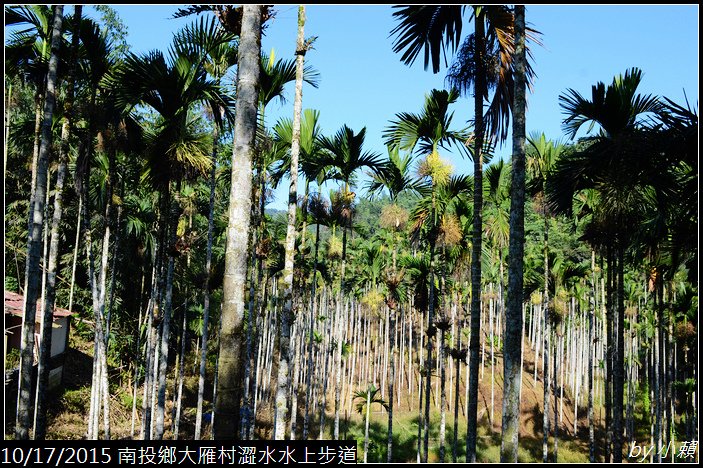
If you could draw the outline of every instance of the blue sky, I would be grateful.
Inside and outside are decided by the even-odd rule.
[[[625,6],[547,6],[527,5],[526,18],[531,26],[541,32],[542,46],[533,46],[533,65],[537,75],[532,92],[528,96],[527,132],[543,131],[550,139],[564,138],[558,96],[571,87],[589,98],[591,86],[600,80],[609,84],[615,76],[634,66],[643,69],[644,77],[639,92],[666,96],[680,103],[684,103],[684,89],[692,106],[698,106],[699,67],[698,24],[699,7],[695,5]],[[390,32],[395,25],[391,7],[386,5],[307,5],[306,36],[318,36],[314,49],[307,54],[305,62],[320,70],[320,89],[304,86],[303,107],[320,110],[323,133],[331,136],[345,123],[357,132],[365,126],[367,130],[366,146],[370,150],[386,155],[382,138],[383,130],[397,112],[419,112],[427,92],[434,88],[444,88],[445,68],[435,75],[424,70],[420,59],[411,67],[401,64],[398,54],[393,53]],[[147,5],[113,6],[129,29],[128,41],[135,53],[156,49],[166,50],[174,32],[195,18],[170,19],[177,6]],[[297,5],[279,5],[262,42],[262,48],[268,54],[273,47],[278,58],[293,58],[297,28]],[[286,91],[287,103],[272,102],[266,110],[267,125],[272,127],[280,116],[293,117],[293,84]],[[463,126],[473,117],[472,97],[463,97],[455,106],[454,125]],[[471,162],[449,152],[445,154],[459,173],[471,173]],[[271,208],[284,209],[286,189],[279,189]],[[498,156],[509,157],[509,144],[498,150]],[[472,31],[473,25],[465,21],[464,36]]]

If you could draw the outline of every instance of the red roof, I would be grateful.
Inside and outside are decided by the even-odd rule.
[[[23,316],[24,302],[24,296],[16,293],[5,290],[5,296],[4,300],[5,308],[5,312],[14,315],[22,317]],[[54,307],[54,318],[67,317],[73,314],[64,308]],[[41,301],[37,300],[37,320],[39,320],[39,315],[41,311]]]

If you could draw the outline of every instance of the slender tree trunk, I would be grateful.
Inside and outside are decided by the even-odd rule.
[[[492,296],[488,301],[488,324],[489,330],[490,352],[491,380],[491,398],[489,416],[489,431],[493,432],[494,412],[494,398],[495,394],[494,390],[495,386],[495,329],[496,331],[498,321],[494,312],[494,306],[495,302]],[[489,294],[493,294],[493,282],[489,286]]]
[[[426,342],[427,350],[425,366],[425,409],[423,425],[424,427],[424,455],[423,462],[428,463],[430,422],[430,413],[432,362],[432,339],[436,332],[434,321],[434,305],[435,299],[434,276],[434,265],[435,241],[433,238],[430,242],[430,260],[429,277],[430,283],[429,287],[427,343]],[[433,208],[433,217],[434,215],[434,206]]]
[[[256,124],[257,98],[260,64],[261,20],[262,7],[258,5],[244,5],[238,59],[236,116],[234,128],[234,144],[232,160],[231,188],[229,201],[227,239],[218,368],[217,399],[215,403],[216,419],[213,425],[213,439],[223,439],[230,438],[237,433],[244,364],[242,360],[243,322],[246,278],[247,244],[250,219],[252,162]]]
[[[28,224],[28,231],[31,232],[33,220],[31,208],[33,207],[36,194],[37,175],[39,155],[41,139],[43,111],[45,104],[44,96],[41,88],[39,85],[34,94],[35,114],[34,141],[32,159],[31,172],[32,176],[30,188],[30,192]],[[46,47],[44,42],[44,47]]]
[[[164,432],[166,393],[166,379],[168,363],[170,331],[170,325],[172,312],[173,282],[175,263],[175,254],[174,249],[179,216],[177,203],[175,199],[171,200],[170,189],[170,183],[166,187],[167,192],[164,205],[165,224],[168,238],[165,251],[168,255],[168,263],[166,275],[166,282],[164,303],[162,319],[162,326],[160,348],[160,357],[158,363],[158,381],[157,402],[155,418],[155,439],[162,440]]]
[[[657,302],[657,323],[655,343],[655,376],[654,395],[656,402],[656,406],[655,415],[656,419],[654,432],[656,446],[655,449],[655,460],[658,464],[662,462],[663,422],[663,401],[664,387],[663,383],[664,365],[664,311],[663,288],[663,278],[658,277],[655,287]]]
[[[549,419],[550,395],[549,353],[550,347],[550,335],[549,312],[547,308],[548,301],[543,301],[543,330],[542,332],[544,340],[543,355],[543,387],[544,391],[543,402],[543,463],[547,463],[548,457]],[[547,290],[545,282],[545,294]]]
[[[525,180],[525,95],[526,83],[525,66],[526,62],[525,51],[525,5],[515,5],[515,96],[514,105],[512,175],[507,303],[504,345],[504,384],[502,422],[501,462],[517,463],[520,408],[520,371],[523,318],[522,314],[523,292],[523,264],[525,236],[524,228]]]
[[[319,241],[319,232],[320,224],[318,219],[316,227],[315,253],[314,260],[311,298],[312,306],[310,313],[309,332],[308,368],[306,378],[306,406],[303,430],[303,440],[307,440],[309,433],[309,421],[311,410],[311,399],[312,377],[315,371],[313,355],[314,347],[314,325],[317,309],[316,289],[317,283],[317,265]]]
[[[86,170],[81,187],[81,194],[83,198],[85,207],[83,219],[83,225],[85,236],[86,252],[88,260],[88,272],[90,287],[92,294],[95,325],[95,339],[93,376],[91,389],[92,393],[91,406],[89,414],[89,422],[88,439],[98,439],[99,427],[100,396],[103,395],[105,438],[109,440],[109,412],[107,366],[106,362],[104,310],[106,282],[110,232],[110,215],[111,209],[109,201],[105,209],[104,217],[105,229],[103,237],[100,272],[100,276],[96,275],[92,251],[92,239],[90,227],[87,186],[90,175]],[[111,189],[108,183],[108,200],[111,200]],[[90,145],[87,152],[90,159]]]
[[[623,414],[624,392],[624,281],[624,250],[621,239],[617,249],[617,311],[618,315],[617,326],[617,353],[615,361],[614,375],[614,405],[613,403],[614,417],[613,425],[615,433],[613,441],[614,463],[622,463],[623,435]]]
[[[160,241],[158,239],[154,251],[156,254],[153,263],[150,298],[147,310],[147,333],[145,347],[146,347],[145,370],[142,405],[142,413],[141,440],[151,440],[151,421],[152,408],[150,396],[150,390],[153,384],[153,375],[156,345],[157,324],[155,322],[158,316],[159,305],[158,304],[158,278],[160,274],[160,255],[158,254]]]
[[[186,289],[186,301],[184,305],[182,326],[181,333],[181,347],[177,367],[177,379],[176,399],[174,403],[172,414],[172,424],[173,440],[179,440],[179,431],[184,377],[186,339],[188,303],[188,292]]]
[[[210,298],[209,283],[212,265],[212,254],[214,222],[215,179],[217,154],[219,139],[219,131],[217,125],[214,130],[212,155],[211,160],[212,165],[210,175],[210,191],[208,224],[206,258],[205,270],[206,274],[203,288],[204,294],[203,316],[199,374],[195,430],[194,440],[201,440],[204,391],[207,356],[209,318],[210,312]]]
[[[337,312],[335,325],[336,329],[335,368],[335,412],[333,430],[333,439],[339,440],[339,417],[341,405],[340,403],[341,393],[342,354],[342,349],[344,344],[343,329],[343,308],[344,306],[343,289],[344,280],[343,279],[336,307]],[[344,270],[344,259],[342,269]]]
[[[293,349],[293,370],[291,379],[290,396],[291,400],[290,421],[290,440],[296,440],[297,418],[297,407],[298,393],[300,382],[300,357],[302,353],[302,338],[304,338],[304,332],[300,328],[301,323],[297,319],[294,323],[292,335]],[[295,304],[294,307],[299,308]]]
[[[46,392],[48,388],[49,369],[54,305],[56,291],[55,286],[58,254],[59,250],[59,233],[63,210],[63,191],[68,165],[69,140],[73,115],[72,109],[73,105],[74,71],[80,31],[78,27],[72,38],[70,66],[67,81],[67,92],[64,105],[64,119],[62,129],[60,150],[54,201],[54,208],[51,229],[51,236],[48,259],[48,268],[46,274],[46,287],[44,293],[43,313],[41,337],[41,344],[39,356],[37,392],[37,420],[34,436],[35,440],[43,440],[46,433]],[[75,5],[74,18],[79,25],[82,12],[82,5]]]
[[[392,463],[393,431],[393,408],[395,376],[395,360],[396,348],[395,344],[396,326],[396,313],[395,308],[389,308],[389,326],[390,330],[389,334],[390,364],[390,374],[388,382],[388,424],[387,447],[387,463]]]
[[[330,345],[332,329],[331,328],[331,319],[326,320],[327,326],[327,334],[326,332],[327,340],[327,346],[325,350],[325,361],[323,369],[323,382],[321,394],[322,394],[322,399],[319,412],[319,427],[318,440],[322,440],[324,433],[325,416],[326,406],[326,399],[329,374],[328,370],[329,368],[329,359],[332,352]],[[325,310],[323,313],[326,317],[330,317],[327,313],[327,301],[324,302]],[[323,350],[324,348],[324,342],[323,344]]]
[[[596,308],[596,300],[595,296],[597,286],[595,268],[595,251],[592,249],[591,256],[592,286],[591,290],[589,318],[588,327],[589,325],[587,346],[588,358],[588,409],[589,431],[589,460],[592,464],[596,461],[595,452],[595,443],[593,401],[593,356],[595,351],[594,332],[594,319]]]
[[[454,351],[455,353],[455,389],[454,412],[454,424],[452,454],[452,462],[457,464],[458,460],[457,448],[458,450],[459,416],[459,400],[460,380],[461,356],[461,335],[462,329],[458,323],[455,338],[456,347]],[[461,298],[459,298],[459,304],[461,304]]]
[[[607,277],[606,281],[607,285],[606,302],[606,352],[605,391],[605,419],[606,433],[605,462],[608,463],[612,461],[611,457],[612,455],[613,430],[611,417],[612,413],[612,400],[613,358],[614,351],[613,346],[613,311],[614,305],[613,303],[614,265],[612,249],[609,245],[607,248]]]
[[[12,108],[12,93],[13,83],[11,78],[8,88],[6,102],[5,124],[4,141],[4,184],[6,187],[6,176],[7,172],[6,168],[9,142],[10,128]]]
[[[113,189],[114,174],[112,174],[108,187],[107,205],[105,211],[105,230],[102,243],[101,264],[99,282],[99,305],[97,309],[100,312],[95,314],[96,330],[96,339],[98,346],[98,353],[99,379],[96,380],[97,389],[96,398],[98,405],[102,396],[104,436],[106,440],[110,439],[109,393],[107,358],[108,332],[105,308],[106,303],[107,285],[107,277],[111,229],[111,215],[112,209],[111,204]],[[98,436],[98,427],[96,423],[95,430],[95,435]]]
[[[367,460],[369,441],[369,421],[370,417],[371,395],[371,386],[369,386],[367,390],[366,412],[365,417],[365,427],[364,450],[364,455],[363,462],[367,464]]]
[[[290,168],[290,183],[288,205],[288,222],[285,249],[285,263],[283,275],[283,288],[284,292],[283,305],[281,316],[280,353],[277,384],[275,417],[276,423],[274,435],[274,440],[283,440],[285,436],[286,421],[288,406],[288,393],[291,382],[290,368],[291,362],[290,336],[291,326],[295,319],[295,313],[293,309],[293,279],[296,232],[295,226],[297,202],[298,162],[300,150],[300,134],[302,103],[302,88],[305,48],[304,40],[305,6],[300,4],[298,12],[298,29],[296,53],[296,80]],[[290,415],[293,419],[296,415]]]
[[[42,284],[40,296],[37,301],[37,305],[39,309],[40,329],[38,340],[35,334],[38,348],[35,352],[35,356],[37,364],[37,377],[36,379],[32,430],[36,439],[36,429],[38,421],[39,407],[39,392],[46,393],[45,387],[40,389],[40,385],[39,381],[46,369],[46,357],[42,355],[42,349],[45,344],[43,340],[46,335],[44,327],[49,326],[49,337],[51,333],[51,327],[50,322],[45,322],[44,317],[46,312],[44,306],[46,295],[48,266],[49,240],[50,222],[51,180],[49,171],[47,182],[44,217],[45,223],[42,242],[43,246],[41,257]],[[52,321],[53,319],[53,310],[52,312]],[[50,351],[50,340],[49,342],[49,349]]]
[[[137,397],[137,392],[139,385],[139,377],[140,373],[139,371],[142,363],[141,354],[141,332],[143,324],[142,322],[143,316],[141,306],[137,326],[137,335],[136,358],[134,362],[134,379],[132,399],[132,407],[131,426],[130,437],[134,438],[135,432],[135,425],[137,413],[136,407]],[[140,294],[140,298],[143,296],[144,276],[142,273],[142,293]],[[146,319],[146,315],[144,315],[144,319]]]
[[[72,270],[70,287],[69,298],[68,310],[72,312],[73,299],[75,282],[75,277],[77,261],[80,241],[81,219],[83,206],[82,207],[83,199],[79,195],[79,201],[77,218],[76,223],[76,237],[74,247],[74,251],[72,265]]]
[[[446,409],[447,405],[446,388],[446,357],[445,336],[446,332],[445,328],[442,328],[439,346],[438,357],[440,361],[440,398],[441,402],[440,417],[439,450],[439,459],[440,463],[444,463],[445,459],[445,442],[446,420]]]
[[[557,404],[559,397],[559,384],[558,380],[561,363],[560,354],[563,347],[561,337],[561,333],[559,330],[560,325],[554,325],[554,339],[555,347],[553,352],[554,362],[554,376],[553,380],[554,384],[554,443],[554,463],[558,463],[558,449],[559,427]]]
[[[44,224],[44,209],[47,186],[49,155],[52,137],[51,128],[56,96],[58,58],[63,18],[63,5],[55,5],[54,10],[51,49],[47,79],[47,86],[41,131],[41,138],[36,169],[36,191],[31,203],[32,218],[28,236],[25,287],[25,299],[20,350],[20,371],[15,438],[19,440],[29,439],[29,430],[31,422],[31,395],[34,352],[34,336],[37,300],[39,296],[40,262],[40,254]]]
[[[257,254],[257,247],[259,231],[263,232],[261,220],[264,211],[262,201],[265,197],[265,183],[263,178],[262,155],[256,155],[257,160],[257,184],[252,187],[252,207],[249,246],[249,265],[248,269],[249,279],[249,294],[246,318],[246,357],[244,361],[244,369],[243,404],[241,408],[241,422],[239,430],[239,438],[247,441],[252,410],[250,393],[252,366],[252,343],[254,332],[253,325],[254,313],[259,292],[256,287],[256,272],[262,268],[262,261]],[[257,204],[262,206],[261,210],[257,210]],[[262,122],[260,128],[264,128]]]
[[[339,439],[339,419],[340,409],[341,387],[341,369],[342,365],[341,358],[341,347],[343,344],[341,340],[341,330],[340,333],[340,339],[337,344],[338,346],[335,353],[335,405],[333,431],[333,439]],[[346,255],[347,251],[347,227],[351,225],[351,216],[344,220],[342,243],[341,273],[340,276],[340,290],[338,298],[338,310],[341,315],[341,305],[343,298],[345,287]],[[344,196],[349,193],[349,181],[345,181],[344,188]],[[339,314],[337,320],[342,320]]]
[[[477,65],[474,95],[474,124],[475,130],[474,163],[473,226],[471,262],[471,323],[469,369],[469,398],[467,402],[467,414],[466,461],[470,463],[476,463],[478,390],[480,333],[481,295],[481,272],[483,181],[482,173],[484,137],[483,98],[486,86],[485,81],[484,59],[485,51],[485,20],[483,15],[479,14],[475,19],[475,40],[477,55]]]
[[[424,390],[422,384],[422,373],[424,372],[422,367],[422,363],[420,363],[419,370],[420,370],[418,378],[418,422],[417,445],[417,455],[416,460],[418,464],[424,460],[422,452],[422,444],[421,439],[423,424],[423,414],[422,414]],[[419,354],[421,360],[422,360],[420,352]],[[419,319],[422,321],[422,318]]]

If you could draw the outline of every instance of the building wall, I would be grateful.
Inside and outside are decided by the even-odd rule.
[[[68,345],[68,339],[70,328],[69,317],[57,317],[54,322],[52,327],[51,358],[49,377],[49,389],[53,389],[60,386],[62,382],[64,364],[65,352]],[[5,314],[5,326],[6,352],[14,348],[19,350],[21,342],[21,328],[22,318],[12,314]],[[35,329],[35,340],[39,342],[40,326],[38,322]],[[36,372],[36,355],[35,357],[35,374]]]
[[[64,352],[66,348],[70,323],[69,325],[68,317],[60,317],[55,319],[52,329],[51,358]],[[22,319],[16,315],[5,314],[5,322],[7,342],[7,350],[14,348],[19,349],[21,342],[21,327]],[[40,335],[40,325],[38,322],[35,327],[36,336]]]

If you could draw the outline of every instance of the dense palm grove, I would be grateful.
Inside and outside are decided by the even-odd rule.
[[[304,109],[303,86],[324,86],[304,31],[305,8],[300,6],[295,59],[280,59],[260,53],[261,30],[276,10],[247,4],[243,7],[197,6],[179,10],[178,16],[194,15],[192,24],[175,34],[169,50],[131,54],[119,19],[109,7],[99,7],[100,21],[85,17],[81,6],[6,6],[5,25],[14,25],[5,45],[5,289],[26,295],[14,438],[48,438],[47,358],[50,339],[40,341],[36,398],[31,375],[35,313],[47,338],[54,305],[74,311],[74,332],[91,341],[93,370],[85,404],[85,439],[111,438],[114,395],[127,389],[131,428],[122,438],[344,438],[352,417],[361,421],[360,449],[365,461],[476,461],[485,448],[478,430],[500,417],[500,460],[517,460],[524,432],[521,405],[527,387],[540,393],[530,436],[541,441],[538,453],[522,459],[560,460],[559,438],[582,438],[590,461],[622,461],[631,441],[645,442],[661,449],[672,441],[697,440],[697,303],[698,133],[697,109],[662,97],[637,93],[643,71],[634,68],[587,90],[564,89],[560,97],[565,135],[569,139],[592,124],[595,130],[571,145],[541,134],[525,135],[525,88],[535,79],[529,47],[539,47],[540,32],[525,27],[524,6],[397,6],[391,46],[409,66],[421,55],[437,74],[445,52],[454,53],[445,90],[428,90],[423,107],[388,116],[383,153],[367,144],[365,128],[321,129],[320,110]],[[295,87],[294,116],[272,123],[265,119],[268,104],[284,96],[287,83]],[[266,209],[278,184],[290,188],[287,213]],[[463,175],[442,156],[451,149],[472,163],[471,175]],[[197,375],[195,408],[185,407],[184,382],[186,374]],[[475,117],[469,126],[453,120],[453,109],[474,104]],[[369,420],[382,409],[388,420],[370,442]],[[510,161],[492,157],[499,144],[513,148]],[[187,412],[193,424],[179,427]],[[479,413],[479,385],[485,407]],[[661,462],[663,450],[650,455]]]

